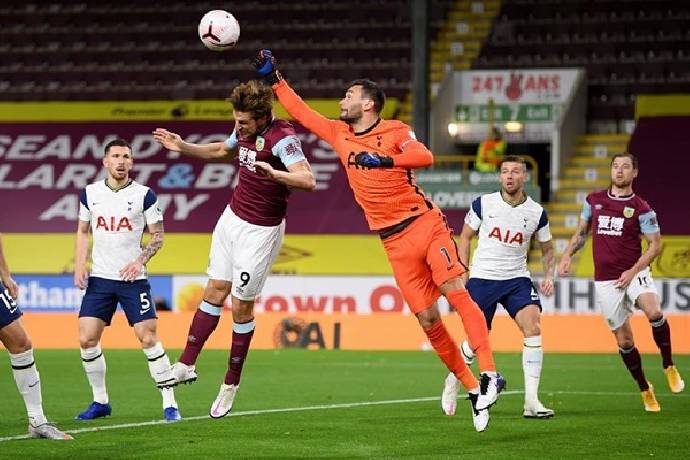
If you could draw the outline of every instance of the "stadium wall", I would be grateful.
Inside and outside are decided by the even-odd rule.
[[[258,328],[253,345],[259,348],[294,347],[387,350],[404,350],[427,349],[429,345],[410,312],[391,276],[271,276],[256,304]],[[557,280],[554,296],[543,299],[542,330],[546,349],[556,352],[610,352],[615,348],[613,338],[604,320],[594,307],[594,287],[591,279],[574,278]],[[17,277],[22,293],[19,301],[37,348],[77,348],[77,313],[83,292],[73,287],[70,275],[46,277],[24,276]],[[173,311],[159,311],[159,332],[168,348],[184,348],[189,323],[202,297],[205,276],[152,276],[152,292],[157,304],[171,306]],[[674,350],[679,353],[690,353],[690,279],[657,279],[657,286],[662,297],[662,307],[674,330]],[[495,349],[501,351],[519,351],[523,347],[518,329],[502,309],[495,318],[492,334]],[[112,326],[107,329],[103,342],[105,347],[126,348],[139,348],[123,315],[118,313]],[[647,320],[638,312],[633,318],[637,344],[643,352],[652,352],[656,349]],[[213,348],[226,348],[231,332],[230,312],[226,311],[220,330],[207,345]],[[446,322],[458,340],[465,335],[460,321],[444,300],[440,298],[439,307],[447,317]]]

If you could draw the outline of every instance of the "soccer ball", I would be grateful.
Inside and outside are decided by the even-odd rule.
[[[221,51],[229,49],[235,46],[239,38],[240,32],[240,27],[238,22],[232,14],[223,10],[213,10],[206,13],[202,18],[199,24],[198,29],[199,36],[204,45],[209,49],[215,51]]]

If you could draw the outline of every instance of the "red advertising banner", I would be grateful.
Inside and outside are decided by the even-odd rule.
[[[104,144],[120,136],[132,144],[135,162],[132,178],[154,189],[164,212],[167,232],[210,232],[230,198],[237,181],[237,166],[235,162],[197,160],[164,149],[153,140],[151,132],[161,126],[176,132],[189,142],[205,143],[225,140],[233,128],[233,122],[166,121],[162,123],[148,122],[90,123],[48,123],[44,124],[12,123],[0,124],[0,199],[4,216],[0,228],[4,232],[71,232],[75,231],[79,205],[77,192],[88,184],[105,177],[101,162]],[[295,191],[291,196],[288,210],[287,231],[293,233],[368,233],[363,214],[356,204],[339,161],[330,146],[300,126],[296,126],[303,148],[311,163],[317,182],[317,190],[311,193]]]

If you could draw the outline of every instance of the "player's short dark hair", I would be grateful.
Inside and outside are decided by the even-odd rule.
[[[523,157],[522,157],[518,155],[507,155],[502,158],[499,165],[499,169],[501,168],[504,163],[508,163],[509,162],[522,164],[523,167],[526,172],[527,168],[526,162]]]
[[[111,147],[125,147],[129,149],[131,154],[132,149],[129,143],[123,139],[119,138],[109,142],[105,147],[104,150],[104,156],[107,155]]]
[[[374,103],[374,109],[377,114],[381,112],[385,104],[386,97],[384,92],[376,82],[368,79],[356,79],[349,83],[346,90],[351,88],[354,86],[361,86],[363,94],[367,97],[372,99]]]
[[[612,166],[615,159],[623,157],[626,158],[630,158],[633,166],[633,169],[637,170],[638,168],[638,160],[636,156],[628,152],[624,152],[622,153],[618,153],[613,155],[610,166]]]
[[[271,87],[263,84],[254,79],[234,87],[228,100],[232,104],[235,111],[242,112],[248,112],[253,114],[254,119],[258,119],[264,117],[270,118],[273,104],[273,92]]]

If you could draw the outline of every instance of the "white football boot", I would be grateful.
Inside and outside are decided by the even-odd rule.
[[[227,415],[232,409],[235,397],[240,385],[228,385],[224,383],[221,385],[219,393],[212,405],[209,414],[211,418],[221,418]]]
[[[445,415],[451,416],[455,415],[457,403],[457,397],[459,390],[460,383],[453,373],[451,371],[445,379],[443,391],[441,397],[441,407]]]
[[[174,379],[176,384],[191,384],[197,380],[197,375],[194,365],[187,365],[180,362],[176,362],[171,368],[172,375]]]
[[[467,395],[471,405],[472,417],[474,426],[477,432],[481,432],[485,431],[489,423],[490,416],[488,408],[482,410],[478,410],[476,406],[477,401],[481,395],[470,393]]]
[[[480,377],[480,392],[476,404],[476,409],[480,411],[491,407],[496,401],[500,392],[506,387],[506,380],[502,377],[500,373],[482,373]]]
[[[55,440],[71,440],[74,438],[72,436],[66,433],[61,431],[52,423],[45,423],[35,427],[29,423],[28,429],[28,433],[31,438],[41,438]]]
[[[523,417],[528,418],[535,418],[544,419],[553,417],[555,414],[553,410],[545,407],[540,401],[536,400],[536,401],[529,402],[525,401],[523,413]]]

